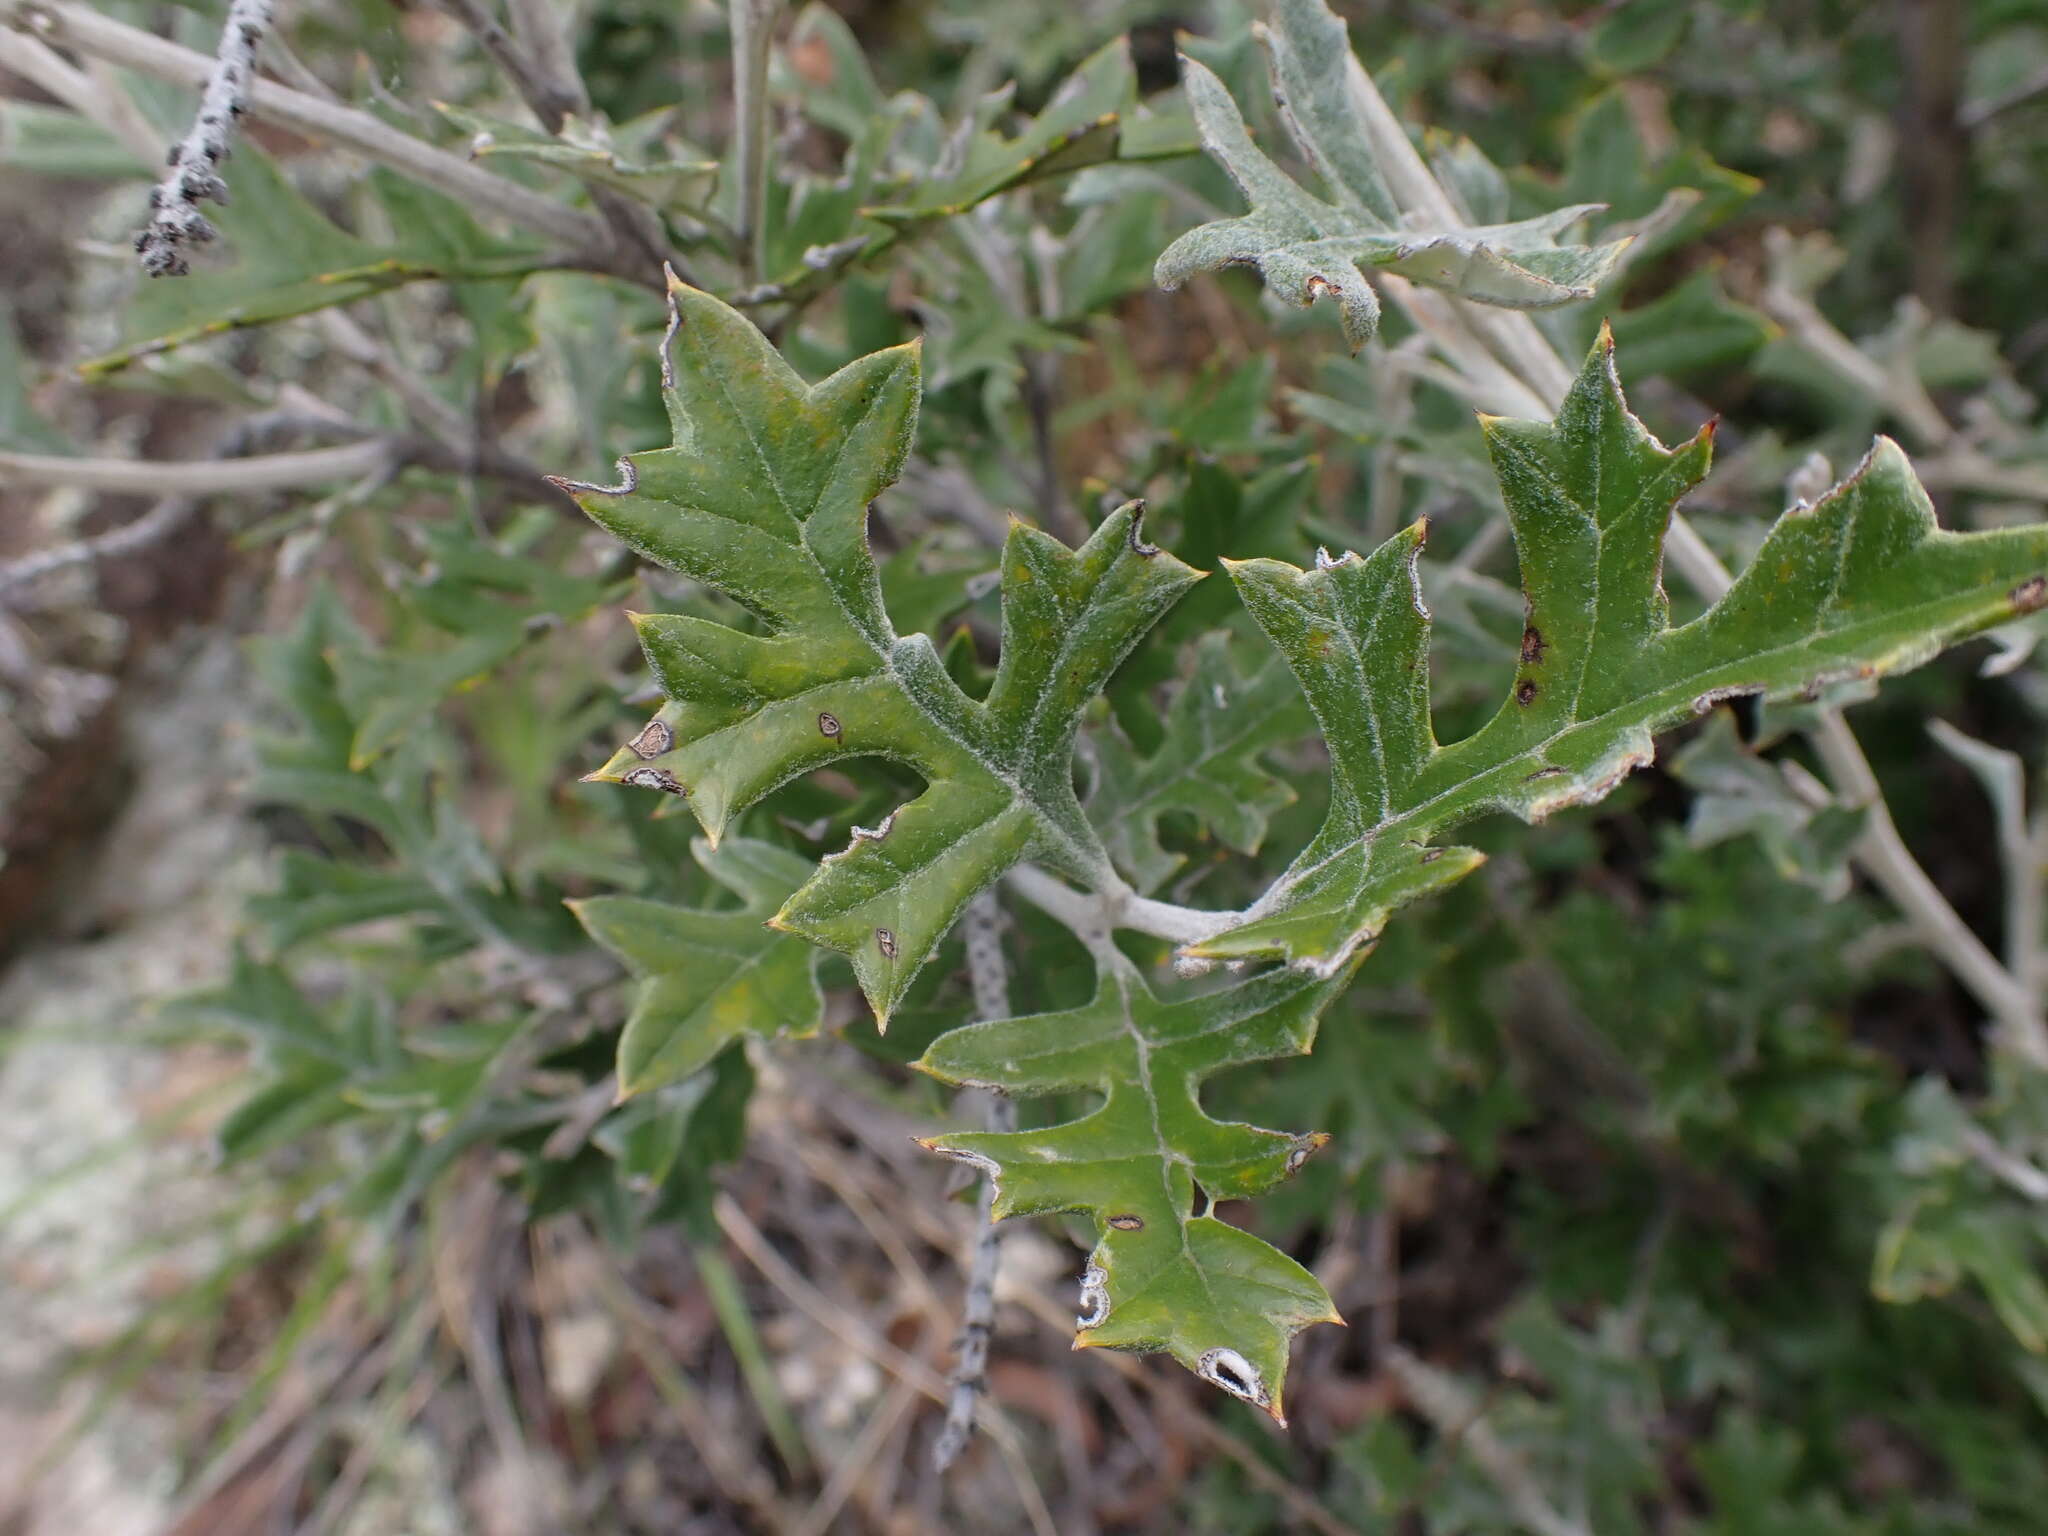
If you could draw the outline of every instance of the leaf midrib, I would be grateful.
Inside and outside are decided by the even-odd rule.
[[[1194,1166],[1169,1145],[1162,1123],[1159,1103],[1151,1081],[1151,1043],[1133,1018],[1130,983],[1120,977],[1118,989],[1122,1001],[1121,1018],[1122,1029],[1134,1046],[1136,1070],[1134,1084],[1143,1094],[1156,1145],[1163,1206],[1175,1222],[1182,1259],[1199,1280],[1208,1305],[1213,1311],[1217,1305],[1215,1293],[1207,1274],[1193,1253],[1188,1231],[1193,1215],[1185,1215],[1178,1209],[1174,1191],[1172,1169],[1176,1162],[1185,1165],[1193,1184]],[[1141,1281],[1132,1295],[1142,1295],[1165,1267],[1160,1265]],[[1115,1312],[1114,1302],[1103,1321]]]
[[[1314,862],[1291,868],[1273,888],[1276,896],[1317,874],[1354,849],[1392,833],[1419,831],[1428,837],[1492,809],[1490,798],[1477,789],[1510,770],[1537,763],[1564,738],[1604,728],[1619,733],[1634,724],[1652,730],[1657,720],[1671,718],[1665,711],[1706,691],[1704,679],[1726,668],[1751,665],[1766,666],[1774,659],[1799,653],[1823,637],[1834,640],[1893,630],[1914,633],[1913,617],[1970,600],[1966,593],[1887,610],[1881,617],[1831,630],[1814,632],[1788,643],[1703,667],[1648,694],[1584,720],[1575,721],[1495,762],[1479,768],[1461,780],[1368,829],[1360,838],[1348,838],[1338,847]],[[1449,814],[1431,816],[1444,802],[1471,795],[1477,803],[1453,806]],[[1687,625],[1663,632],[1665,637],[1679,636],[1713,616],[1711,611]],[[1461,742],[1436,748],[1424,765],[1466,745]],[[1476,740],[1492,727],[1493,721],[1465,741]],[[1266,914],[1252,914],[1250,922],[1262,921]],[[1783,696],[1766,684],[1766,695]],[[1624,713],[1642,717],[1617,720]]]
[[[896,665],[894,634],[884,646],[855,615],[818,557],[808,537],[810,520],[816,516],[825,493],[837,480],[840,464],[854,433],[842,430],[820,488],[806,515],[799,517],[792,507],[786,490],[757,436],[751,420],[731,394],[723,371],[714,357],[703,372],[715,381],[720,397],[760,465],[782,511],[795,522],[799,532],[799,549],[844,621],[876,657],[910,707],[938,733],[966,753],[1010,793],[1011,801],[1024,803],[1044,830],[1058,840],[1067,856],[1085,867],[1102,868],[1108,861],[1098,842],[1094,847],[1078,844],[1070,831],[1026,790],[1020,780],[985,756],[977,746],[925,706]],[[947,682],[967,705],[985,712],[985,705],[970,698],[948,677]],[[799,384],[806,408],[818,386]],[[1063,661],[1070,653],[1070,642],[1062,644],[1059,654]]]

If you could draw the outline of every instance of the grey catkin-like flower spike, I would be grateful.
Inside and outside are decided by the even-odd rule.
[[[185,138],[169,150],[170,173],[151,193],[152,219],[134,242],[146,273],[153,277],[185,275],[189,270],[184,248],[212,241],[217,231],[197,207],[203,201],[227,204],[227,187],[218,170],[230,151],[235,120],[243,114],[255,78],[256,52],[273,16],[275,0],[232,0],[216,55],[193,126]]]

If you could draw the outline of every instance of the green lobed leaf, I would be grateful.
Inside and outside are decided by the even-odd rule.
[[[995,1179],[994,1218],[1059,1211],[1085,1211],[1100,1233],[1084,1276],[1076,1345],[1167,1352],[1209,1381],[1284,1421],[1284,1379],[1290,1338],[1312,1323],[1340,1321],[1323,1286],[1293,1259],[1212,1214],[1214,1201],[1258,1195],[1292,1173],[1328,1139],[1214,1120],[1200,1105],[1203,1080],[1227,1067],[1310,1051],[1320,1013],[1350,979],[1348,969],[1323,979],[1280,968],[1230,988],[1169,1001],[1158,999],[1119,952],[1104,950],[1094,1000],[1076,1010],[967,1025],[938,1038],[917,1066],[945,1081],[1025,1096],[1089,1089],[1104,1094],[1102,1105],[1080,1119],[1040,1130],[946,1134],[923,1142],[930,1150],[982,1167]]]
[[[1559,245],[1558,237],[1601,205],[1573,205],[1518,222],[1441,229],[1419,226],[1401,217],[1370,150],[1373,136],[1354,103],[1346,73],[1353,67],[1345,26],[1321,0],[1279,0],[1266,41],[1273,87],[1291,136],[1323,176],[1334,202],[1306,191],[1257,147],[1224,83],[1202,63],[1184,58],[1182,80],[1206,149],[1229,172],[1253,207],[1244,217],[1207,223],[1182,235],[1158,257],[1154,278],[1162,288],[1176,289],[1197,273],[1231,265],[1257,266],[1270,292],[1303,308],[1326,296],[1337,299],[1347,340],[1355,351],[1377,331],[1379,302],[1363,271],[1375,267],[1479,302],[1521,309],[1544,308],[1591,296],[1627,244]]]
[[[1671,508],[1707,471],[1712,428],[1673,450],[1660,445],[1627,410],[1604,331],[1554,423],[1483,419],[1520,558],[1527,617],[1514,684],[1496,715],[1466,740],[1439,746],[1432,732],[1427,674],[1429,623],[1414,570],[1426,529],[1418,523],[1367,557],[1320,558],[1314,571],[1264,559],[1230,567],[1247,606],[1295,671],[1330,744],[1333,806],[1320,834],[1238,926],[1190,949],[1197,956],[1237,959],[1275,954],[1322,973],[1370,946],[1396,908],[1465,875],[1481,861],[1473,850],[1431,846],[1440,832],[1486,811],[1505,810],[1533,822],[1560,808],[1594,802],[1653,757],[1652,732],[1737,696],[1794,699],[1846,678],[1868,678],[1921,664],[1948,643],[2048,602],[2048,525],[1960,535],[1942,530],[1902,451],[1882,437],[1854,473],[1817,502],[1785,513],[1731,589],[1698,620],[1672,628],[1660,575]]]
[[[912,440],[920,390],[916,342],[860,358],[818,385],[807,385],[749,322],[719,300],[671,280],[672,318],[663,375],[675,446],[623,459],[618,487],[559,481],[596,521],[642,554],[736,599],[764,622],[762,634],[679,613],[634,616],[642,646],[669,704],[592,778],[682,794],[715,845],[734,816],[795,776],[847,757],[886,756],[924,777],[927,789],[823,863],[772,918],[773,925],[850,955],[863,990],[883,1022],[972,896],[1017,863],[1030,858],[1095,887],[1117,878],[1073,791],[1070,756],[1081,712],[1139,637],[1200,574],[1142,540],[1136,503],[1112,513],[1078,552],[1014,522],[1002,556],[1003,642],[999,669],[984,701],[962,691],[927,636],[894,633],[865,536],[868,505],[895,477]]]
[[[625,895],[601,897],[568,903],[593,938],[641,979],[618,1047],[617,1074],[621,1099],[665,1086],[697,1073],[741,1036],[815,1036],[823,1020],[824,997],[815,973],[820,952],[800,939],[767,928],[766,921],[811,872],[810,861],[769,843],[734,837],[714,849],[705,839],[693,840],[692,853],[709,875],[742,898],[736,911],[697,910]]]

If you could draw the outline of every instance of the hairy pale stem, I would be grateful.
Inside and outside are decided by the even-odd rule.
[[[662,275],[620,260],[615,241],[601,220],[433,147],[368,113],[260,78],[251,84],[246,105],[253,116],[356,151],[460,202],[476,213],[497,217],[562,242],[567,248],[561,263],[588,265],[658,288]],[[0,0],[0,12],[7,24],[83,54],[159,79],[204,89],[215,64],[204,55],[98,13],[74,0],[26,0],[8,7]]]
[[[252,446],[283,431],[361,435],[352,425],[276,411],[249,418],[230,429],[215,446],[215,461],[169,463],[0,453],[0,484],[16,481],[112,494],[153,495],[160,497],[145,515],[95,536],[29,554],[0,567],[0,599],[63,569],[135,553],[161,542],[185,525],[209,496],[231,492],[251,493],[378,473],[394,461],[391,443],[367,438],[337,447],[243,458]]]
[[[1225,930],[1242,918],[1239,912],[1189,908],[1140,896],[1118,879],[1093,892],[1078,891],[1034,866],[1019,866],[1005,878],[1012,889],[1072,929],[1091,946],[1107,943],[1110,930],[1123,927],[1184,945],[1199,942]]]
[[[183,526],[204,501],[215,496],[249,495],[392,474],[411,465],[444,473],[486,476],[528,492],[531,500],[543,498],[538,471],[523,461],[488,446],[452,444],[436,438],[373,435],[353,422],[286,411],[260,414],[228,430],[210,459],[176,462],[0,453],[0,484],[17,482],[119,495],[156,496],[160,500],[140,518],[96,536],[34,553],[0,566],[0,597],[63,569],[131,553],[162,541]],[[258,442],[286,429],[355,439],[336,447],[243,456]]]
[[[151,193],[152,218],[134,241],[144,270],[151,277],[182,276],[190,272],[185,249],[212,241],[218,232],[199,210],[200,202],[228,203],[228,187],[218,169],[231,152],[235,122],[245,113],[256,70],[256,52],[273,18],[273,0],[232,0],[194,123],[185,138],[171,148],[168,158],[170,173]]]
[[[748,279],[756,285],[767,281],[765,224],[768,178],[769,104],[767,78],[773,27],[781,8],[780,0],[730,0],[729,10],[734,79],[735,147],[738,170],[738,231],[742,244]]]
[[[948,1379],[949,1392],[945,1420],[932,1452],[934,1470],[944,1472],[967,1446],[974,1432],[976,1399],[985,1391],[988,1350],[993,1331],[1002,1229],[993,1221],[994,1180],[984,1177],[978,1201],[978,1227],[970,1264],[955,1362]],[[977,895],[964,916],[963,933],[976,1019],[990,1021],[1009,1017],[1007,965],[1002,946],[1000,905],[993,889]],[[1008,1132],[1017,1128],[1015,1103],[1006,1096],[983,1090],[970,1091],[983,1101],[985,1129]]]

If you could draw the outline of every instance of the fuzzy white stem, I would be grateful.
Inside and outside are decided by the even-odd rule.
[[[955,1363],[948,1379],[949,1395],[944,1423],[932,1452],[934,1470],[944,1472],[967,1446],[974,1432],[976,1399],[986,1390],[988,1347],[994,1331],[995,1291],[999,1270],[1002,1229],[993,1221],[994,1180],[984,1177],[979,1198],[976,1239],[970,1262]],[[1010,1016],[1007,967],[1002,945],[1000,907],[993,890],[981,893],[968,908],[962,928],[977,1020],[987,1021]],[[979,1091],[986,1130],[1002,1132],[1016,1129],[1015,1101],[999,1093]]]
[[[1034,866],[1025,865],[1013,869],[1005,878],[1012,889],[1071,928],[1091,946],[1105,942],[1112,929],[1127,928],[1182,944],[1195,943],[1221,932],[1240,919],[1242,913],[1188,908],[1140,896],[1119,881],[1099,892],[1080,892]]]
[[[1830,322],[1807,295],[1774,275],[1766,284],[1758,300],[1764,311],[1783,326],[1794,341],[1850,386],[1896,416],[1904,430],[1921,447],[1936,448],[1950,445],[1956,438],[1956,430],[1941,413],[1915,375],[1905,368],[1888,369],[1866,354]],[[1793,238],[1782,228],[1767,232],[1766,245],[1774,265],[1783,263]]]
[[[187,247],[211,242],[218,233],[197,207],[204,201],[227,205],[228,188],[218,169],[231,153],[236,120],[244,114],[255,75],[257,50],[273,18],[273,0],[231,0],[212,67],[204,85],[196,119],[184,139],[172,147],[169,156],[170,173],[151,193],[152,220],[135,240],[144,271],[154,278],[188,274]]]
[[[750,281],[758,285],[766,280],[765,220],[770,103],[767,91],[768,62],[774,22],[780,10],[780,0],[730,0],[729,11],[734,78],[735,148],[738,176],[737,224]]]
[[[603,251],[611,237],[602,221],[432,147],[364,111],[334,103],[260,78],[251,87],[247,107],[255,116],[316,138],[343,145],[461,202],[478,214],[493,215],[564,242],[580,252]],[[8,23],[53,43],[152,77],[203,89],[213,70],[213,62],[204,55],[102,15],[73,0],[27,0],[3,11]]]
[[[1961,1134],[1963,1146],[1979,1164],[2001,1181],[2030,1200],[2039,1203],[2048,1203],[2048,1172],[2015,1153],[1972,1121],[1964,1124]]]
[[[335,447],[227,460],[169,461],[78,458],[0,452],[0,483],[25,482],[116,494],[201,496],[280,490],[348,478],[375,471],[389,460],[393,448],[381,439],[370,439]]]

